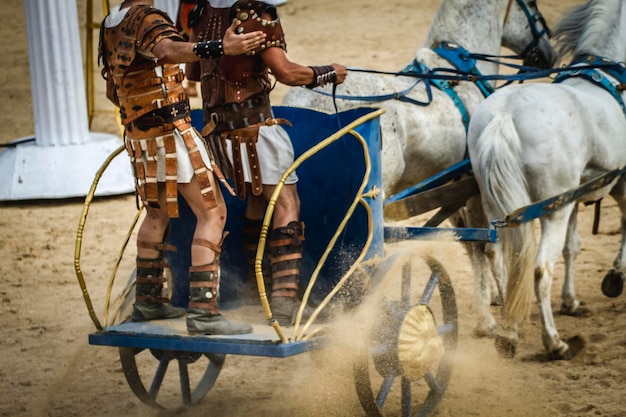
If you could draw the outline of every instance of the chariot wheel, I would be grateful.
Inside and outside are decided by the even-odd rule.
[[[226,355],[222,354],[179,351],[125,347],[120,347],[119,351],[123,372],[130,387],[138,399],[149,406],[161,409],[179,409],[197,404],[212,387],[218,377],[225,359]],[[173,367],[171,362],[176,362]]]
[[[358,349],[353,366],[353,371],[358,398],[368,416],[381,417],[386,415],[419,416],[431,416],[444,396],[451,377],[452,363],[451,356],[457,345],[458,335],[458,321],[455,294],[448,275],[442,266],[432,258],[428,257],[423,259],[430,269],[430,277],[424,282],[411,277],[411,259],[403,259],[399,275],[383,263],[380,274],[386,275],[383,280],[387,282],[382,289],[378,283],[369,295],[375,302],[369,328],[369,334]],[[395,280],[397,284],[388,284]]]

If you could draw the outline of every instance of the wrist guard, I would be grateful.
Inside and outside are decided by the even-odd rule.
[[[337,79],[337,75],[335,69],[330,65],[326,66],[310,66],[314,73],[313,82],[305,86],[310,89],[330,83],[335,83]]]
[[[223,44],[222,40],[213,40],[206,42],[199,42],[194,45],[193,49],[193,53],[197,56],[202,59],[213,59],[218,58],[224,55]]]

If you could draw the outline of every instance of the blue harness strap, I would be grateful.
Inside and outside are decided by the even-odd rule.
[[[476,61],[466,49],[457,44],[449,42],[442,42],[440,47],[434,49],[435,52],[450,63],[454,67],[463,73],[477,75],[481,75],[481,74],[476,65]],[[476,79],[475,83],[482,93],[485,98],[495,91],[494,87],[485,80],[483,79]]]
[[[582,78],[602,88],[611,94],[618,103],[626,117],[626,106],[621,96],[620,92],[626,84],[626,72],[623,64],[617,63],[606,58],[590,55],[583,55],[574,60],[569,67],[576,65],[583,64],[597,68],[575,68],[562,72],[554,79],[553,83],[559,83],[570,78]],[[607,78],[601,71],[606,73],[618,81],[617,85]]]
[[[436,77],[437,69],[431,69],[415,60],[395,75],[406,75],[415,77],[417,80],[404,90],[387,94],[367,96],[355,96],[335,94],[334,89],[332,93],[319,90],[311,90],[322,95],[331,96],[335,99],[340,99],[358,101],[378,102],[393,99],[421,106],[428,106],[432,101],[432,86],[446,93],[456,105],[461,115],[466,132],[469,124],[469,114],[463,102],[449,82],[450,76]],[[476,61],[466,49],[452,42],[442,42],[440,46],[434,49],[436,53],[450,63],[458,74],[481,76],[480,72],[476,66]],[[473,80],[485,98],[495,91],[488,80],[478,77]],[[427,101],[420,101],[406,96],[421,82],[423,82],[427,96]],[[420,77],[420,75],[428,75],[429,77]]]
[[[462,121],[467,132],[470,116],[463,102],[456,92],[447,80],[435,79],[424,80],[427,93],[429,99],[428,103],[418,102],[407,97],[402,97],[398,100],[420,105],[426,105],[432,102],[432,94],[430,88],[431,85],[443,92],[447,94],[457,107],[461,115]],[[402,70],[401,73],[416,74],[430,73],[430,69],[416,60],[415,60]]]
[[[476,66],[476,60],[470,57],[469,51],[457,44],[449,42],[442,42],[440,46],[434,49],[437,54],[443,58],[461,73],[480,75],[480,72]],[[430,79],[429,82],[440,90],[448,95],[455,104],[461,114],[466,133],[468,129],[470,116],[463,102],[454,89],[448,80],[440,79]],[[494,92],[494,88],[486,80],[476,80],[475,83],[485,98]],[[422,73],[432,71],[416,61],[411,65],[404,70],[417,65]]]

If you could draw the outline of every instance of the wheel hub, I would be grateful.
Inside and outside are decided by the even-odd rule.
[[[407,312],[401,325],[398,337],[398,357],[404,376],[411,380],[416,380],[420,378],[440,360],[445,352],[444,344],[442,338],[438,335],[435,320],[433,315],[427,306],[423,305],[418,305],[413,307]]]

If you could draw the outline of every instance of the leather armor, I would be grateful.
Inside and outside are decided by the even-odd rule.
[[[103,64],[102,75],[107,81],[107,97],[118,106],[125,129],[125,144],[134,169],[137,194],[146,206],[158,208],[157,156],[160,148],[165,152],[165,190],[169,217],[178,217],[177,162],[175,130],[181,136],[187,148],[194,172],[200,184],[207,209],[215,207],[216,203],[209,177],[213,173],[205,164],[195,141],[191,123],[189,103],[182,84],[184,76],[178,64],[159,64],[156,59],[145,55],[161,40],[167,38],[177,41],[185,41],[165,13],[149,5],[138,5],[130,8],[120,23],[113,27],[101,26],[99,56]]]
[[[138,53],[137,48],[149,51],[162,39],[167,38],[177,41],[185,41],[164,12],[147,5],[139,5],[131,8],[118,26],[107,28],[102,26],[101,33],[100,56],[103,62],[103,74],[104,78],[112,77],[114,92],[107,92],[107,97],[116,97],[123,125],[127,125],[147,113],[187,99],[182,84],[184,76],[178,64],[157,65],[156,59],[150,59]]]
[[[188,78],[196,76],[195,81],[201,81],[205,127],[202,133],[212,145],[214,154],[221,169],[233,179],[237,194],[241,198],[246,197],[240,158],[238,152],[241,143],[245,143],[252,171],[252,190],[257,196],[262,190],[260,169],[256,158],[255,144],[258,137],[258,128],[263,125],[288,124],[287,120],[273,119],[269,97],[272,86],[269,76],[269,70],[259,54],[267,48],[279,47],[286,51],[286,46],[283,30],[275,8],[259,1],[251,0],[238,1],[230,8],[214,8],[209,4],[204,5],[204,11],[194,28],[195,40],[200,42],[223,38],[226,30],[235,18],[241,22],[236,29],[237,33],[246,33],[259,30],[266,33],[266,41],[248,54],[236,56],[223,56],[216,60],[201,60],[199,69],[189,68]],[[225,145],[224,140],[231,140],[233,144],[234,167],[224,153]]]

